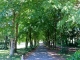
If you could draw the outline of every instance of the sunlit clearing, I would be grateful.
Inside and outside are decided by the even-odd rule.
[[[40,39],[39,43],[43,43],[42,39],[41,41]]]
[[[43,41],[41,39],[39,42],[40,47],[41,46],[43,45]]]
[[[25,48],[25,42],[21,42],[23,43],[17,44],[17,48],[19,49],[20,48]]]

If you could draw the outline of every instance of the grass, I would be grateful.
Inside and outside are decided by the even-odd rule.
[[[9,50],[0,50],[0,60],[20,60],[20,55],[14,54],[14,56],[10,57],[9,54]]]
[[[66,59],[69,60],[80,60],[80,50],[77,50],[73,55]]]
[[[0,60],[21,60],[21,57],[22,55],[27,53],[31,51],[33,49],[29,48],[26,48],[28,49],[21,48],[23,49],[17,49],[17,53],[13,54],[15,55],[10,57],[9,52],[9,50],[0,50]]]

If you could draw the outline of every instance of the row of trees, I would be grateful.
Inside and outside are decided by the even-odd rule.
[[[11,40],[10,41],[10,55],[13,55],[17,48],[17,42],[20,41],[20,42],[25,41],[26,45],[26,49],[28,46],[29,41],[30,43],[30,47],[32,48],[38,44],[39,42],[39,40],[44,40],[44,42],[47,46],[52,47],[56,47],[56,46],[59,42],[62,45],[64,42],[67,46],[72,40],[72,43],[77,42],[75,41],[79,39],[79,33],[80,29],[79,31],[80,20],[79,22],[80,17],[79,13],[80,13],[78,1],[79,2],[78,0],[69,0],[71,1],[64,0],[66,1],[62,0],[43,0],[45,1],[41,0],[40,1],[38,0],[2,0],[4,1],[0,1],[0,6],[1,4],[0,9],[0,35],[1,35],[4,37],[2,38],[7,37]],[[7,38],[5,39],[7,42]]]

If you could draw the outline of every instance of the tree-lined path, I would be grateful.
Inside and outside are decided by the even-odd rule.
[[[26,58],[24,59],[27,60],[60,60],[57,58],[53,57],[47,53],[49,52],[46,47],[42,44],[41,44],[33,53]]]
[[[49,53],[47,49],[43,46],[39,46],[39,42],[39,41],[43,41],[45,46],[46,46],[53,51],[53,48],[56,51],[58,45],[60,52],[58,53],[64,54],[69,56],[72,54],[68,54],[69,49],[67,48],[80,48],[80,0],[0,0],[0,51],[0,60],[21,60],[20,58],[23,54],[27,53],[26,54],[34,49],[38,46],[37,50],[26,59],[30,60],[33,59],[33,60],[37,59],[35,60],[55,60],[57,59],[50,57],[48,53]],[[73,60],[73,59],[75,55],[75,59],[74,60],[78,59],[80,60],[80,58],[78,52],[80,52],[79,50],[71,59]],[[23,43],[24,43],[24,47],[20,48],[19,49],[17,45]],[[2,52],[3,50],[3,54]],[[4,57],[5,55],[5,59]],[[59,60],[61,60],[60,58]],[[70,60],[69,58],[68,60]],[[4,54],[5,53],[7,54]]]

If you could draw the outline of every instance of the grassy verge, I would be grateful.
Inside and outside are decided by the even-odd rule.
[[[67,60],[80,60],[80,50],[79,50],[77,51],[73,54],[73,55],[66,59]]]
[[[20,55],[16,54],[13,55],[15,56],[10,57],[9,54],[9,50],[0,50],[0,60],[20,60]]]
[[[0,60],[20,60],[21,59],[21,55],[22,55],[31,51],[31,49],[29,48],[27,49],[18,49],[17,52],[19,53],[15,53],[13,57],[12,55],[10,58],[9,51],[10,50],[0,50]]]

